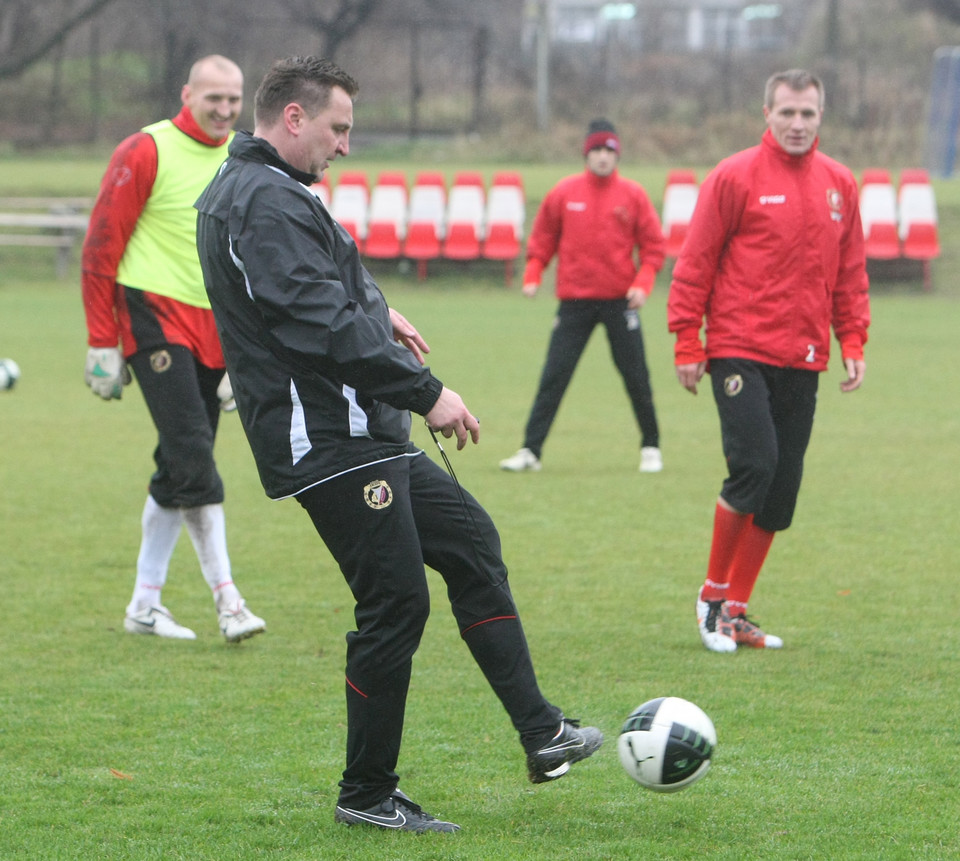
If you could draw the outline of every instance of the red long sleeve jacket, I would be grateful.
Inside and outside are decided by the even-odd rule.
[[[606,300],[622,298],[631,287],[639,287],[649,294],[653,287],[655,276],[664,263],[665,245],[659,218],[645,191],[637,182],[621,177],[616,170],[606,178],[586,171],[561,180],[545,197],[536,215],[527,246],[527,262],[523,283],[539,283],[542,272],[554,255],[558,257],[556,296],[561,300],[587,299]]]
[[[717,358],[744,358],[782,367],[826,370],[829,356],[831,324],[845,358],[862,359],[870,318],[868,283],[856,180],[848,169],[818,151],[816,144],[802,156],[786,154],[767,129],[760,144],[721,161],[702,184],[684,247],[674,268],[668,303],[668,327],[677,336],[675,363],[684,364]],[[706,347],[701,346],[698,332],[706,319]]]
[[[90,347],[120,347],[126,358],[140,348],[132,328],[123,291],[116,282],[117,272],[128,243],[153,190],[158,170],[158,155],[156,143],[150,134],[139,130],[117,145],[106,170],[90,218],[90,224],[82,251],[81,286]],[[208,309],[196,307],[157,294],[147,294],[147,300],[161,321],[165,339],[186,347],[207,367],[223,367],[223,357],[212,314]],[[214,140],[203,131],[185,105],[172,121],[175,126],[202,146],[221,148],[226,158],[226,140]],[[192,210],[193,199],[183,201],[183,206]]]

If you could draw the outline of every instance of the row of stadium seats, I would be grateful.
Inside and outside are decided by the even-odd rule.
[[[940,252],[937,209],[934,194],[927,172],[922,169],[905,169],[900,173],[898,189],[894,187],[889,170],[872,168],[863,171],[860,194],[860,206],[868,257],[876,259],[892,259],[902,256],[912,259],[927,260],[937,257]]]
[[[505,262],[507,280],[512,277],[512,264],[520,255],[526,216],[524,187],[520,173],[503,170],[494,174],[488,189],[480,172],[464,171],[456,173],[449,188],[442,172],[420,171],[408,188],[406,175],[399,171],[381,171],[372,186],[365,171],[343,171],[332,188],[325,177],[312,188],[332,215],[354,238],[362,254],[371,259],[409,259],[417,262],[419,276],[424,279],[428,261],[436,259],[463,260],[485,259]]]
[[[934,192],[927,171],[922,169],[902,169],[899,178],[899,184],[895,189],[889,171],[880,167],[863,170],[860,192],[860,208],[868,260],[887,260],[905,259],[922,262],[925,290],[931,289],[931,261],[940,255],[938,215]]]
[[[350,232],[362,254],[371,259],[409,259],[417,262],[419,277],[425,278],[429,259],[504,261],[507,281],[511,280],[513,263],[520,256],[526,217],[524,186],[520,174],[509,170],[495,173],[488,189],[480,172],[462,171],[455,174],[449,188],[441,171],[420,171],[409,188],[406,175],[399,171],[381,171],[372,186],[365,171],[343,171],[333,189],[326,177],[313,188],[332,214]],[[938,219],[935,197],[927,172],[921,169],[902,169],[896,189],[888,170],[873,168],[862,171],[859,203],[868,259],[885,260],[900,258],[923,261],[925,281],[929,282],[929,262],[940,254]],[[700,190],[695,171],[677,168],[667,173],[661,217],[668,258],[679,255]]]

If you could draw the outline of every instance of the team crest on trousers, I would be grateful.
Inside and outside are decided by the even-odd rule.
[[[386,508],[392,503],[393,495],[392,490],[387,482],[383,480],[376,480],[364,486],[364,500],[369,507],[375,510]]]
[[[154,373],[165,373],[172,365],[172,358],[170,354],[167,350],[163,349],[155,352],[151,354],[149,359],[151,368]]]
[[[743,387],[743,380],[741,374],[735,374],[725,378],[723,386],[725,394],[729,397],[734,397],[742,391]]]

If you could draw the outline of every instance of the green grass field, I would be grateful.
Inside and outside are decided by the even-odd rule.
[[[299,506],[264,497],[236,416],[225,416],[218,443],[235,577],[253,609],[268,621],[268,634],[234,647],[224,644],[189,542],[182,536],[163,599],[199,636],[195,642],[162,641],[123,633],[155,436],[135,385],[120,402],[102,403],[81,382],[86,340],[76,272],[58,282],[51,254],[0,250],[0,355],[16,358],[24,375],[15,390],[0,393],[0,582],[5,586],[0,653],[0,856],[4,859],[746,859],[948,859],[960,856],[960,737],[956,717],[960,668],[957,601],[960,423],[956,336],[960,298],[953,276],[960,240],[960,191],[947,181],[937,184],[945,248],[928,295],[915,280],[875,282],[867,382],[860,392],[841,396],[837,361],[821,382],[819,411],[794,527],[777,538],[750,608],[765,626],[786,640],[782,652],[707,653],[697,637],[692,604],[705,567],[714,501],[724,472],[710,393],[693,398],[676,384],[665,318],[667,272],[642,315],[663,436],[664,473],[638,474],[638,434],[601,333],[595,334],[557,418],[538,474],[502,474],[496,463],[518,447],[544,353],[554,303],[548,294],[526,301],[495,267],[441,267],[423,284],[384,265],[374,270],[389,300],[419,327],[433,349],[429,364],[483,421],[480,446],[449,453],[460,479],[487,506],[500,527],[513,587],[545,692],[569,714],[599,726],[608,737],[603,750],[556,783],[532,787],[510,724],[459,640],[438,575],[430,574],[435,606],[415,665],[401,763],[402,788],[429,810],[464,826],[458,835],[381,834],[336,826],[332,819],[344,749],[343,639],[352,622],[349,592]],[[711,714],[720,737],[713,768],[701,783],[670,797],[647,792],[625,777],[614,748],[624,717],[640,702],[665,693],[690,698]],[[0,190],[21,194],[56,178],[58,194],[88,193],[103,165],[52,172],[1,162]],[[531,199],[564,170],[530,169]],[[636,169],[654,193],[666,171]],[[436,458],[428,433],[417,425],[416,439]]]

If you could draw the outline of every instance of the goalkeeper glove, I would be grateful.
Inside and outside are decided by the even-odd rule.
[[[121,399],[123,386],[131,383],[131,376],[118,347],[110,348],[92,348],[88,349],[84,373],[84,380],[94,393],[105,400]]]

